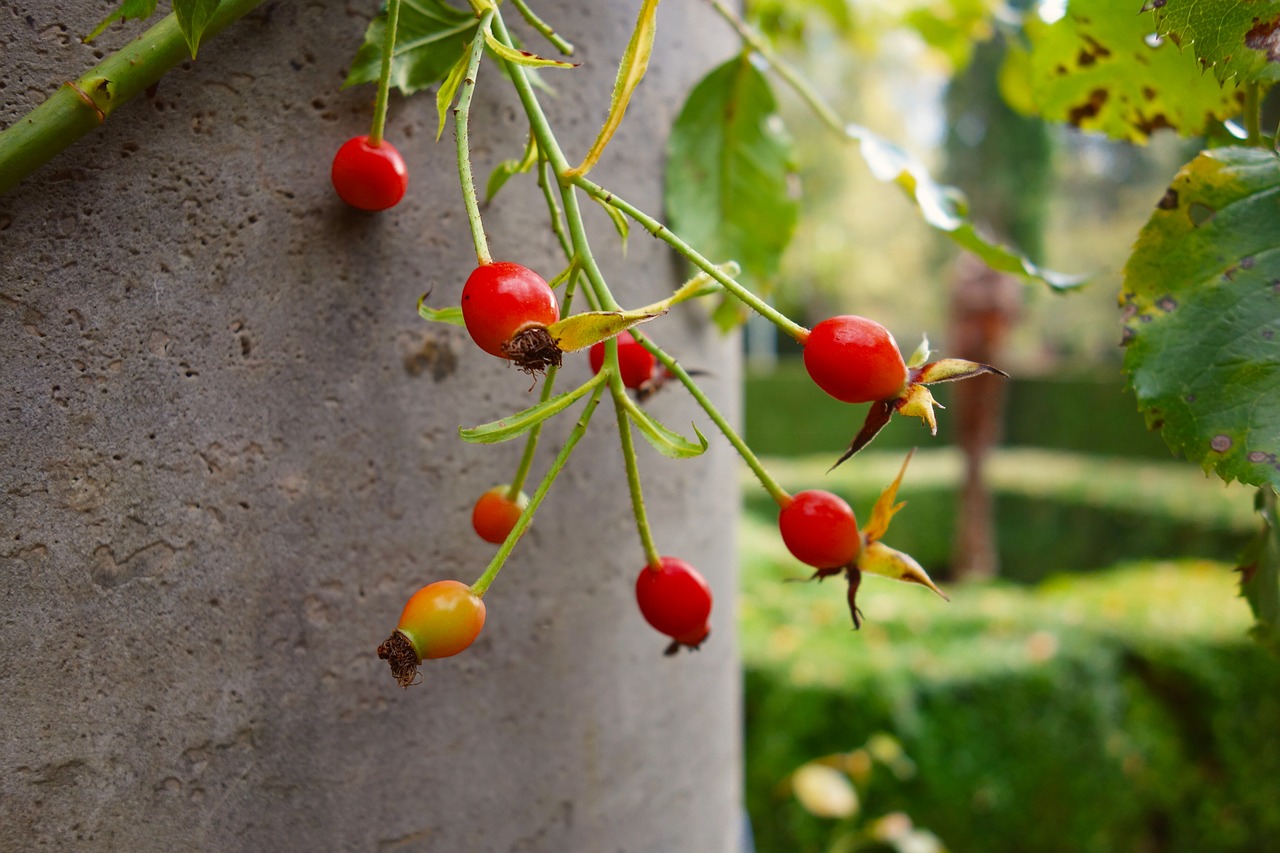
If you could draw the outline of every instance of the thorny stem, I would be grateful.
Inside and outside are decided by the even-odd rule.
[[[761,462],[723,416],[712,402],[678,362],[637,329],[632,329],[631,333],[637,342],[654,355],[672,375],[681,382],[743,459],[756,476],[766,491],[781,508],[791,503],[791,495],[771,477]]]
[[[723,285],[725,289],[742,302],[773,323],[789,336],[803,344],[808,338],[809,330],[793,321],[761,299],[691,247],[682,239],[646,213],[586,178],[579,176],[572,181],[589,194],[614,207],[633,219],[656,237],[667,243],[678,252]]]
[[[492,259],[484,232],[470,163],[468,130],[469,112],[480,62],[485,47],[485,37],[496,14],[495,9],[488,9],[482,16],[472,45],[458,103],[454,110],[458,168],[463,197],[478,262],[481,266],[491,263]]]
[[[388,105],[392,61],[396,39],[401,0],[388,0],[387,11],[388,17],[385,32],[379,80],[371,131],[369,138],[369,146],[376,147],[382,144]]]
[[[514,501],[518,498],[532,465],[544,420],[535,425],[530,431],[519,465],[507,491],[508,500]],[[575,266],[570,273],[566,286],[562,307],[563,313],[569,314],[577,279],[578,271]],[[558,367],[553,365],[547,370],[540,399],[542,404],[551,398]]]
[[[661,567],[661,556],[656,547],[649,524],[643,498],[636,455],[629,416],[622,400],[626,393],[616,361],[617,337],[609,339],[606,345],[606,358],[610,366],[610,386],[614,399],[619,436],[636,527],[648,566],[656,570]]]
[[[552,230],[559,242],[563,252],[568,259],[572,258],[574,254],[572,246],[565,232],[562,212],[547,175],[548,161],[540,151],[539,156],[537,180],[545,199],[548,209]]]
[[[189,47],[174,15],[169,14],[122,49],[108,57],[73,82],[66,83],[41,104],[0,132],[0,195],[6,193],[26,177],[74,142],[102,124],[114,110],[159,81],[173,67],[190,58]],[[207,40],[261,4],[262,0],[229,0],[218,5],[202,37]]]
[[[572,452],[585,433],[591,417],[596,409],[605,386],[602,382],[596,386],[583,411],[574,427],[513,528],[484,572],[471,587],[472,593],[478,597],[482,597],[498,574],[519,539],[527,529],[534,514],[555,480],[564,468]]]
[[[574,46],[558,34],[531,10],[524,0],[512,0],[513,4],[528,24],[536,30],[564,55],[572,55],[574,51]]]

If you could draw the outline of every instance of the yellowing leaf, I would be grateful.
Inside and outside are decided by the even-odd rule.
[[[469,57],[464,52],[450,70],[437,93],[436,102],[439,120],[436,141],[441,138],[449,110],[467,69]]]
[[[914,447],[907,455],[895,480],[883,490],[873,507],[870,521],[864,528],[864,534],[868,544],[882,538],[887,530],[893,516],[904,506],[905,502],[895,504],[897,492],[909,463],[914,453]]]
[[[542,57],[527,51],[517,49],[506,46],[490,33],[486,31],[485,38],[487,46],[501,59],[524,67],[537,68],[553,67],[558,68],[572,68],[577,67],[579,63],[571,63]]]
[[[569,171],[569,175],[585,175],[596,163],[622,121],[632,95],[646,72],[650,58],[656,30],[656,12],[660,0],[643,0],[636,25],[619,66],[607,118],[590,150],[580,165]]]
[[[934,583],[916,560],[907,554],[889,547],[878,541],[870,542],[860,552],[855,565],[858,570],[924,586],[930,589],[945,600],[950,600]]]
[[[548,332],[562,351],[569,352],[580,350],[610,338],[627,329],[661,315],[666,310],[652,311],[642,310],[636,311],[617,311],[583,312],[563,319],[547,327]]]

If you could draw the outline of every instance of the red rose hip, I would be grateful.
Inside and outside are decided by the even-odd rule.
[[[474,342],[488,354],[513,361],[526,370],[540,370],[550,365],[560,363],[560,351],[545,328],[559,320],[559,309],[554,292],[543,278],[530,269],[512,262],[492,262],[478,267],[471,273],[462,291],[461,306],[465,325]]]
[[[331,170],[331,180],[339,196],[349,205],[367,211],[379,211],[395,206],[405,194],[408,182],[407,171],[403,158],[395,147],[384,140],[377,146],[370,145],[368,136],[356,136],[342,145],[335,156]]]
[[[637,341],[629,331],[623,331],[617,335],[619,368],[624,387],[637,389],[649,381],[652,376],[656,362],[655,357]],[[603,366],[605,355],[605,342],[598,342],[589,349],[589,362],[593,371],[598,373]]]
[[[709,586],[697,570],[684,561],[673,557],[662,557],[658,569],[647,566],[641,571],[636,583],[636,596],[641,613],[649,624],[658,631],[679,641],[697,635],[708,622],[712,605],[712,596]]]
[[[784,543],[795,558],[818,569],[834,569],[848,565],[857,557],[861,546],[860,536],[854,512],[846,502],[835,494],[820,489],[799,492],[779,513],[779,527]]]
[[[824,320],[812,329],[804,344],[803,358],[807,371],[815,383],[832,397],[847,403],[861,403],[897,399],[908,383],[908,370],[891,333],[879,323],[869,319],[852,315],[841,315]]]
[[[501,485],[487,491],[480,496],[473,508],[472,519],[473,527],[478,535],[486,541],[495,544],[503,544],[530,500],[522,491],[514,500],[509,497],[510,486]]]

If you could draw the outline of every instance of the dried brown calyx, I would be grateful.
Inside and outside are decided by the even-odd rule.
[[[378,658],[388,661],[393,677],[403,689],[420,682],[421,678],[418,669],[421,660],[408,637],[397,629],[377,648]]]
[[[533,326],[519,332],[502,346],[504,354],[522,370],[530,374],[541,373],[551,366],[560,367],[562,360],[562,352],[556,341],[544,326]]]

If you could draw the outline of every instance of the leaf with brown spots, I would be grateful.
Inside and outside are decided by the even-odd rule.
[[[1280,487],[1280,327],[1280,219],[1275,213],[1280,193],[1280,157],[1264,149],[1226,147],[1204,152],[1181,170],[1143,228],[1126,268],[1122,299],[1126,372],[1150,428],[1159,428],[1171,449],[1227,480]]]
[[[1153,32],[1153,20],[1133,6],[1111,0],[1072,0],[1062,18],[1047,24],[1036,11],[1028,12],[1024,25],[1027,47],[1011,47],[1000,77],[1004,97],[1018,111],[1141,144],[1155,131],[1168,128],[1184,135],[1198,135],[1214,122],[1239,113],[1244,95],[1229,87],[1224,89],[1170,39],[1152,47],[1145,39]]]
[[[1211,68],[1218,82],[1280,82],[1280,0],[1255,0],[1243,3],[1223,3],[1216,0],[1164,0],[1164,2],[1148,2],[1142,10],[1153,12],[1155,34],[1187,47],[1202,67]]]

